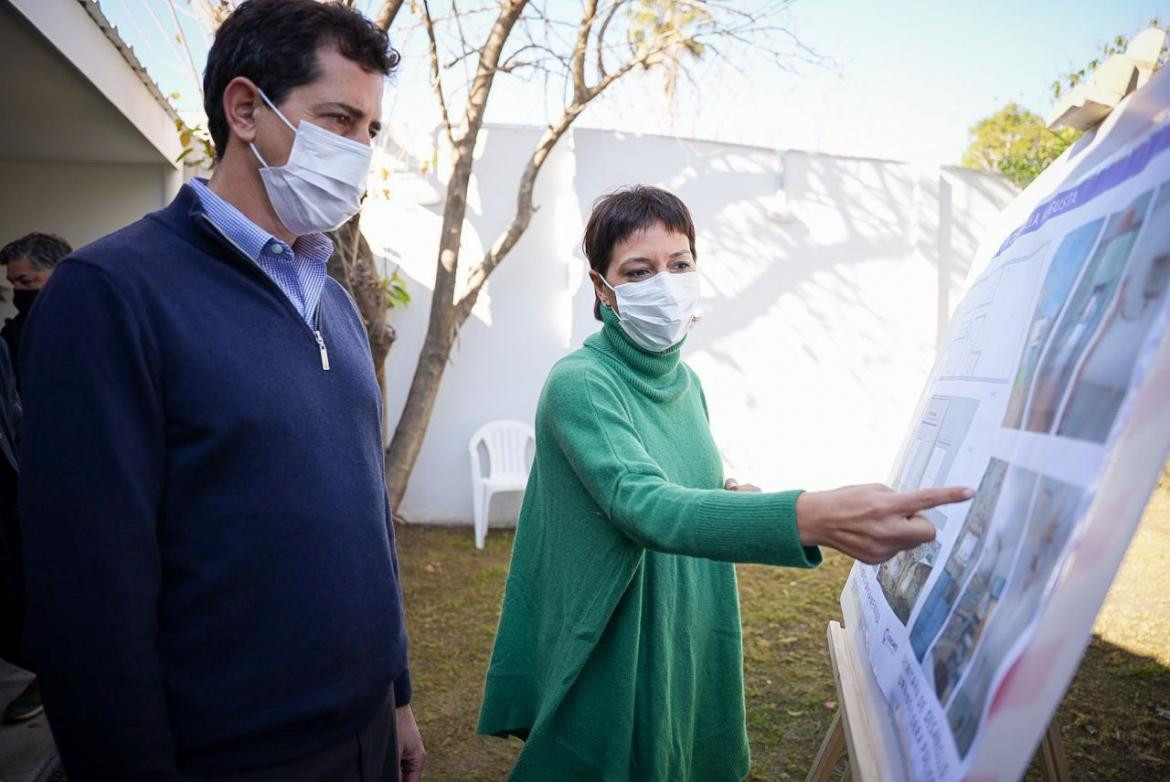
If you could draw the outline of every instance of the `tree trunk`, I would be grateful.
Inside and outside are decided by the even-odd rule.
[[[403,411],[386,453],[388,491],[392,509],[399,509],[410,476],[421,449],[459,323],[457,302],[455,298],[459,256],[468,189],[473,165],[473,154],[502,49],[528,0],[509,0],[501,3],[500,12],[481,51],[475,77],[469,90],[462,131],[457,138],[448,121],[444,123],[453,147],[453,167],[447,183],[436,273],[427,332]]]
[[[340,228],[329,235],[335,246],[328,264],[328,271],[353,297],[366,330],[383,404],[386,398],[384,366],[389,352],[396,338],[396,332],[387,319],[389,304],[381,276],[377,272],[373,252],[360,232],[360,212]]]
[[[405,493],[408,480],[420,452],[457,329],[455,293],[459,251],[466,208],[466,197],[473,163],[474,135],[470,140],[465,136],[456,149],[453,170],[448,182],[435,283],[427,331],[403,411],[386,453],[387,481],[391,507],[397,510]]]

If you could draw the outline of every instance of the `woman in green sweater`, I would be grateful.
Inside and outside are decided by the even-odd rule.
[[[500,623],[486,680],[479,733],[520,737],[526,743],[511,776],[512,780],[714,782],[741,780],[750,769],[742,675],[742,648],[735,561],[810,568],[821,562],[820,545],[828,545],[866,562],[877,562],[934,537],[934,527],[918,511],[970,498],[970,489],[952,488],[897,494],[878,484],[825,492],[765,492],[724,479],[721,458],[709,431],[706,403],[698,378],[678,356],[699,297],[694,227],[688,210],[676,196],[656,188],[635,187],[611,193],[596,203],[583,240],[596,295],[595,314],[604,326],[551,370],[536,412],[536,455],[517,528]]]

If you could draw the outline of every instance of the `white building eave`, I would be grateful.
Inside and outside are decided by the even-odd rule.
[[[96,0],[10,0],[11,5],[31,23],[112,105],[117,107],[126,118],[158,152],[159,156],[177,169],[175,162],[181,151],[176,125],[180,118],[128,46],[102,13]]]

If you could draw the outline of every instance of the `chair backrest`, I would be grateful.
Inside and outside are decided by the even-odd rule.
[[[504,419],[490,422],[482,426],[471,438],[469,446],[474,475],[489,477],[504,475],[526,475],[530,468],[530,444],[535,447],[535,434],[532,426],[520,421]],[[485,476],[480,465],[480,447],[481,443],[486,451],[488,460],[488,469]]]

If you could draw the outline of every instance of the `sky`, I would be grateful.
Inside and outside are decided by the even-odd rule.
[[[1133,34],[1155,16],[1170,23],[1170,0],[795,0],[783,21],[799,40],[827,60],[825,64],[796,63],[788,72],[764,64],[744,50],[729,52],[735,67],[708,59],[695,66],[696,86],[682,89],[675,113],[668,112],[657,75],[636,76],[601,97],[580,119],[578,124],[638,133],[663,133],[761,146],[908,161],[928,165],[958,163],[975,122],[1013,101],[1045,116],[1052,107],[1050,84],[1062,74],[1085,66],[1115,34]],[[192,72],[201,73],[210,36],[186,0],[170,0],[192,50],[193,68],[173,36],[175,28],[167,0],[101,0],[102,8],[166,93],[178,92],[175,102],[183,115],[198,120],[200,101]],[[415,130],[436,120],[422,33],[391,31],[405,58],[385,97],[390,127]],[[537,125],[549,115],[548,103],[560,93],[537,79],[499,80],[489,103],[488,122]],[[547,0],[554,9],[569,15],[579,6],[574,0]],[[359,6],[372,11],[380,0],[360,0]],[[455,0],[475,8],[482,0]],[[738,0],[747,7],[757,0]]]

